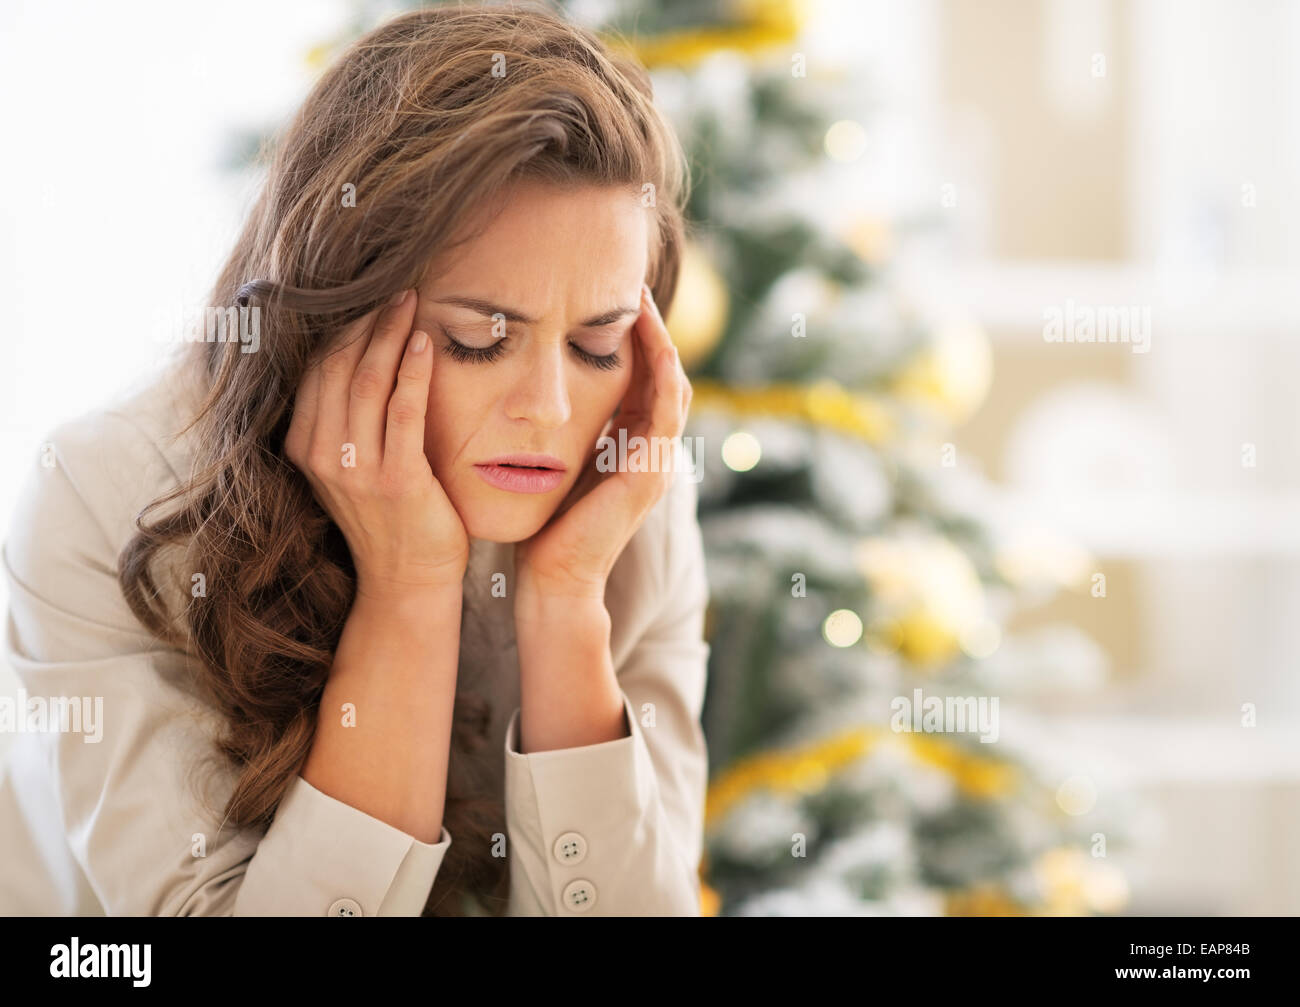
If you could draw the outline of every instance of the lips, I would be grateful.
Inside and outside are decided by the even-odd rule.
[[[553,456],[529,453],[514,453],[509,455],[499,456],[477,464],[516,469],[549,470],[563,473],[567,468],[561,460]]]
[[[495,488],[511,492],[536,494],[553,492],[563,484],[565,477],[563,470],[556,468],[529,466],[514,464],[497,464],[488,463],[474,465],[475,469],[484,481]]]

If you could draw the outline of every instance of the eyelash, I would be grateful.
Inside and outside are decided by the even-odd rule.
[[[471,363],[489,363],[495,361],[504,351],[504,343],[508,337],[503,337],[487,348],[480,349],[468,347],[456,341],[448,329],[443,325],[442,330],[448,342],[443,348],[443,352],[454,360]],[[574,344],[569,344],[581,361],[599,370],[613,370],[619,368],[620,360],[617,351],[607,356],[599,356],[588,353]]]

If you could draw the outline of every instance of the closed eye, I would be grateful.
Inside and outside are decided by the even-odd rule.
[[[490,346],[479,348],[468,346],[458,341],[450,330],[442,325],[442,330],[447,341],[443,349],[443,353],[460,362],[475,363],[489,363],[498,360],[505,352],[509,337],[497,338]],[[596,369],[608,371],[619,368],[622,362],[618,351],[605,355],[590,354],[575,343],[570,343],[570,348],[581,362]]]
[[[456,340],[447,328],[443,325],[442,330],[447,342],[442,351],[454,359],[461,362],[479,362],[486,363],[496,361],[505,351],[504,344],[508,338],[503,337],[494,341],[490,346],[479,348],[467,346]]]
[[[621,366],[621,361],[618,351],[603,356],[591,354],[584,350],[576,344],[569,344],[579,359],[593,367],[603,370],[615,370]]]

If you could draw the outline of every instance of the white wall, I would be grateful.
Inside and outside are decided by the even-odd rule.
[[[7,0],[0,8],[0,144],[0,301],[4,306],[0,353],[0,527],[5,535],[22,474],[34,463],[43,432],[111,396],[158,360],[166,348],[154,340],[151,328],[157,307],[200,304],[254,194],[251,173],[229,174],[220,165],[232,130],[275,124],[304,95],[315,76],[303,57],[310,47],[331,37],[343,23],[347,5],[334,2],[272,4],[238,0],[216,4],[156,2],[99,3],[92,0],[24,3]],[[0,691],[13,693],[18,683],[0,661]],[[8,604],[0,582],[0,612]],[[0,754],[11,739],[0,734]]]

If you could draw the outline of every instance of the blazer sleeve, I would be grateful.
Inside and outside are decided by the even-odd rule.
[[[519,710],[514,711],[505,736],[505,790],[511,877],[508,915],[701,916],[699,867],[702,851],[708,750],[700,721],[710,648],[703,636],[708,589],[695,486],[679,474],[666,499],[662,526],[664,563],[659,582],[645,585],[655,598],[656,612],[616,672],[631,736],[594,745],[522,754],[517,749]]]
[[[215,713],[190,687],[187,656],[150,635],[128,608],[117,581],[117,512],[135,501],[121,489],[163,461],[156,446],[124,421],[109,425],[115,438],[108,442],[74,421],[50,433],[55,463],[28,473],[1,555],[10,592],[4,651],[28,697],[87,697],[103,704],[97,739],[69,731],[21,735],[21,743],[38,747],[15,765],[48,778],[49,800],[64,834],[37,837],[43,843],[65,843],[107,915],[419,915],[452,839],[444,827],[440,843],[429,844],[326,794],[295,775],[264,835],[222,827],[223,809],[235,777],[214,760]]]

